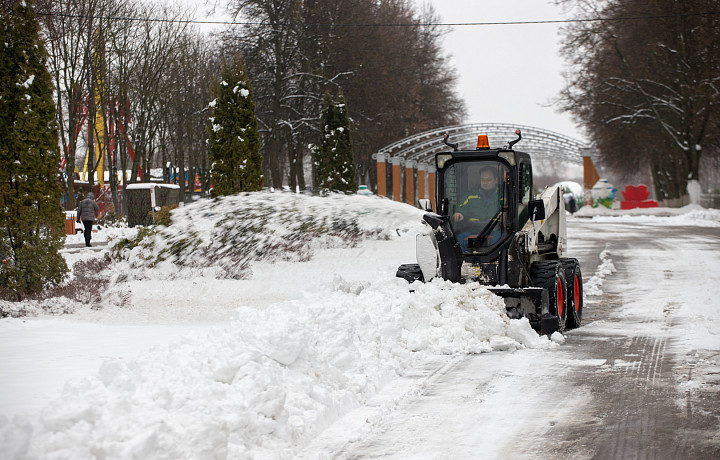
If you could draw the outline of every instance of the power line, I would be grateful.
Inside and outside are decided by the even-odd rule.
[[[448,22],[426,23],[379,23],[375,24],[369,23],[282,23],[283,26],[321,27],[455,27],[475,27],[519,25],[567,24],[574,23],[602,22],[606,21],[611,22],[639,20],[651,20],[672,18],[720,15],[720,11],[711,11],[709,12],[657,15],[632,16],[613,18],[590,18],[547,20],[513,21],[481,22]],[[127,21],[207,25],[248,26],[274,25],[264,21],[257,22],[247,21],[219,21],[184,19],[146,18],[115,16],[90,16],[58,12],[37,12],[37,16],[47,16],[74,19],[81,18],[85,19],[115,21]]]

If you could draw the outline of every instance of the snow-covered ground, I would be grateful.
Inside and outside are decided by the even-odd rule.
[[[107,280],[99,294],[84,301],[56,298],[20,306],[32,316],[0,319],[0,458],[293,458],[343,415],[359,408],[402,377],[459,355],[489,352],[512,353],[530,364],[536,355],[516,355],[521,349],[550,350],[563,346],[563,336],[539,337],[525,320],[508,320],[501,300],[477,285],[453,286],[438,280],[410,291],[406,282],[394,277],[397,265],[414,261],[415,234],[423,228],[419,209],[375,197],[340,196],[321,198],[300,195],[259,193],[196,203],[174,211],[172,226],[148,238],[153,243],[129,248],[123,239],[135,237],[137,229],[100,229],[93,238],[94,248],[73,248],[82,236],[69,236],[65,255],[70,265],[112,254],[123,257],[100,274]],[[605,252],[595,273],[584,275],[587,295],[601,295],[603,279],[613,273],[612,255]],[[720,212],[688,208],[682,215],[684,224],[720,227]],[[593,217],[601,225],[603,219],[653,219],[653,225],[677,225],[668,217]],[[720,324],[705,322],[707,337],[718,336]],[[47,310],[73,312],[62,316],[47,315]],[[400,390],[392,398],[411,398]],[[6,311],[19,307],[2,305]]]

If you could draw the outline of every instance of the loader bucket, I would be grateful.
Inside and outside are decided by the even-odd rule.
[[[530,287],[526,288],[489,288],[490,291],[504,299],[508,316],[513,319],[518,319],[524,317],[528,318],[532,327],[544,335],[549,335],[557,330],[557,320],[549,311],[549,297],[547,289],[538,287]]]

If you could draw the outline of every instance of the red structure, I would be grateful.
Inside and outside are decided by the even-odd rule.
[[[127,102],[123,104],[110,101],[107,108],[107,113],[103,115],[108,121],[107,126],[109,139],[107,144],[106,151],[102,153],[108,161],[108,171],[113,171],[113,161],[115,161],[116,140],[118,136],[125,141],[129,157],[134,163],[135,159],[135,151],[128,135],[123,120],[129,120],[129,107]],[[88,117],[89,111],[89,101],[86,97],[84,102],[77,114],[77,122],[75,128],[75,138],[77,139]],[[66,165],[66,155],[69,151],[69,145],[66,145],[61,160],[61,170],[65,173]],[[143,174],[142,167],[138,165],[138,177],[141,182],[143,181]],[[96,135],[103,138],[102,144],[105,144],[104,133],[99,131]],[[98,180],[102,183],[103,171],[98,171]],[[88,122],[88,137],[90,137],[89,131],[93,129],[92,125]],[[86,155],[91,155],[90,147]]]
[[[645,185],[642,184],[637,186],[629,185],[622,191],[623,199],[620,203],[621,205],[621,209],[647,208],[658,207],[658,202],[654,200],[648,200],[650,193]]]

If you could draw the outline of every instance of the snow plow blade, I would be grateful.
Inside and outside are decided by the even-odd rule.
[[[544,335],[549,335],[557,330],[557,319],[552,316],[549,311],[549,298],[547,289],[538,287],[530,287],[526,288],[488,288],[488,290],[503,298],[505,303],[508,316],[513,319],[518,319],[524,317],[528,318],[532,327]]]

